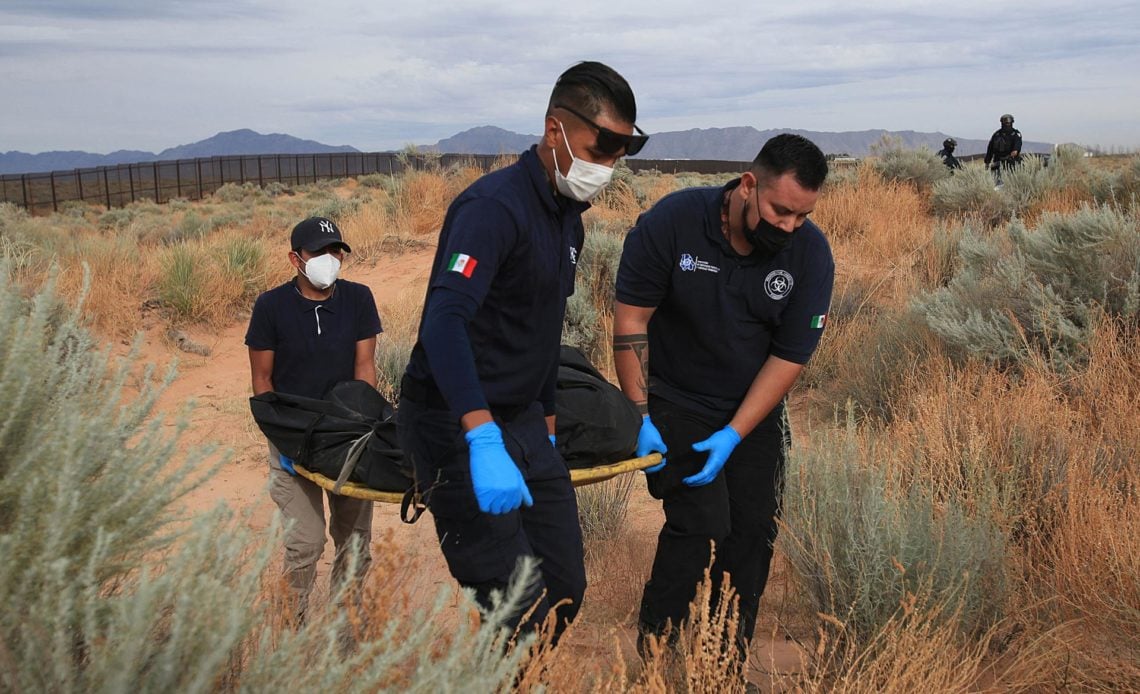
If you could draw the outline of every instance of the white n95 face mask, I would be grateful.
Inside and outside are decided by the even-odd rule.
[[[339,260],[331,254],[327,253],[311,259],[305,262],[305,268],[301,272],[317,289],[325,289],[331,286],[336,280],[341,264]]]
[[[555,162],[555,181],[558,191],[566,197],[583,202],[590,202],[602,191],[612,178],[614,169],[603,165],[590,162],[575,157],[569,145],[564,126],[559,122],[572,162],[567,175],[563,176],[557,165],[557,150],[552,149]]]

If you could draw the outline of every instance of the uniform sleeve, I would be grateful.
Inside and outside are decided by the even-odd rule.
[[[658,206],[642,214],[626,237],[616,279],[615,298],[623,303],[640,307],[655,307],[660,305],[667,295],[671,283],[672,263],[672,227],[668,223],[668,213]]]
[[[798,283],[782,315],[780,324],[773,332],[770,354],[794,363],[806,364],[819,343],[827,318],[834,281],[834,262],[826,240],[820,236],[816,245],[811,251],[812,259],[808,265],[809,270],[802,282]]]
[[[272,318],[272,312],[270,307],[271,301],[270,294],[266,292],[261,294],[256,300],[251,314],[250,321],[245,337],[245,344],[249,347],[256,350],[276,350],[278,342],[276,327]]]
[[[361,285],[360,290],[361,297],[357,304],[357,316],[356,323],[357,329],[356,340],[358,341],[373,337],[382,332],[382,326],[378,312],[372,292],[365,286]]]
[[[996,137],[996,133],[992,135],[989,141],[984,159],[985,164],[990,164],[993,158],[994,154],[994,144]]]
[[[1016,150],[1020,157],[1023,142],[1022,135],[1019,130],[1015,130],[1013,136],[1013,143],[1012,150]]]
[[[446,288],[472,298],[477,306],[481,306],[500,267],[518,241],[519,234],[517,221],[500,202],[489,198],[474,198],[458,205],[445,225],[448,229],[444,252],[440,254],[439,264],[431,288]]]
[[[461,416],[474,410],[487,409],[488,405],[478,377],[474,355],[467,333],[467,325],[474,317],[477,307],[471,298],[447,288],[443,288],[431,293],[421,330],[421,342],[437,386],[453,412]]]

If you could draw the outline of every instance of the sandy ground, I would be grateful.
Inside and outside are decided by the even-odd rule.
[[[186,331],[193,340],[211,348],[207,358],[178,351],[157,323],[146,332],[141,356],[148,362],[165,365],[177,358],[179,375],[160,400],[159,410],[173,415],[192,403],[189,428],[182,440],[186,446],[214,445],[228,452],[225,463],[210,480],[186,499],[189,512],[205,509],[223,501],[231,507],[248,511],[255,530],[267,527],[276,510],[266,491],[267,469],[265,442],[249,414],[248,399],[251,392],[247,351],[243,343],[248,315],[240,315],[224,330],[191,329]],[[627,664],[636,670],[633,629],[641,585],[649,569],[658,531],[663,520],[660,504],[647,495],[643,481],[635,482],[626,537],[597,549],[590,561],[591,586],[580,620],[569,641],[575,650],[611,649],[615,638],[621,645]],[[453,585],[436,542],[430,516],[413,525],[402,524],[395,504],[376,504],[373,536],[397,543],[415,568],[421,596],[435,595],[441,587]],[[422,291],[434,249],[426,248],[384,258],[371,266],[346,266],[344,277],[371,286],[383,321],[386,308],[408,291]],[[761,670],[797,670],[798,650],[782,636],[774,633],[772,617],[761,616],[751,656]],[[778,565],[761,608],[763,616],[782,591],[783,582]],[[327,577],[332,559],[331,541],[319,566],[321,578]],[[753,668],[751,678],[767,685],[768,674]]]

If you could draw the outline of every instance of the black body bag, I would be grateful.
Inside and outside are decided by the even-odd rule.
[[[412,485],[412,473],[397,442],[394,407],[374,388],[366,382],[355,380],[337,383],[323,400],[275,392],[267,392],[250,399],[252,414],[261,431],[280,452],[306,468],[334,480],[340,479],[350,453],[359,453],[359,457],[345,479],[382,491],[404,492]]]
[[[556,407],[556,437],[558,449],[571,469],[589,468],[633,458],[642,419],[636,407],[621,391],[602,376],[581,351],[568,345],[561,345],[557,380]]]

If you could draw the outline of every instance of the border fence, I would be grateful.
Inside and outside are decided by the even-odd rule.
[[[274,182],[297,185],[327,179],[345,178],[377,173],[398,174],[409,169],[422,169],[433,163],[445,167],[460,163],[473,163],[488,171],[500,159],[500,155],[446,154],[412,155],[397,153],[338,152],[315,154],[240,155],[147,162],[37,173],[0,175],[0,202],[10,202],[25,208],[33,214],[44,214],[59,210],[62,203],[81,201],[104,205],[109,209],[146,199],[160,204],[175,199],[199,200],[228,184],[255,183],[261,187]],[[657,170],[663,173],[732,173],[745,171],[750,162],[701,160],[653,160],[632,158],[623,161],[634,171]]]

